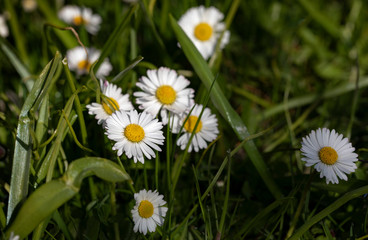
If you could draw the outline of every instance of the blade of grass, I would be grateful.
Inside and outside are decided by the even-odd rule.
[[[231,166],[231,161],[230,150],[226,153],[228,153],[228,157],[227,155],[228,161],[228,166],[227,177],[226,182],[227,180],[225,197],[223,206],[222,211],[220,222],[217,235],[216,238],[216,240],[220,240],[223,233],[224,225],[227,212],[228,204],[230,189],[230,184]]]
[[[24,81],[28,91],[31,91],[32,87],[34,83],[34,79],[32,78],[31,74],[28,70],[28,69],[18,57],[7,43],[1,38],[0,39],[1,49],[2,49],[4,53],[5,53],[15,69]]]
[[[15,42],[17,49],[19,52],[21,58],[28,66],[29,62],[29,61],[26,48],[26,43],[25,41],[26,39],[22,33],[24,32],[21,28],[21,26],[18,21],[18,18],[13,6],[14,2],[9,0],[5,0],[5,7],[6,9],[9,13],[11,17],[10,18],[10,25]]]
[[[263,119],[267,119],[288,109],[292,109],[298,107],[304,106],[314,102],[314,101],[337,97],[343,94],[347,93],[356,89],[355,83],[348,82],[350,83],[345,83],[338,86],[334,88],[329,89],[321,93],[315,93],[309,94],[299,97],[289,99],[286,106],[284,102],[267,109],[261,114],[256,117],[258,122]],[[364,77],[358,84],[359,90],[368,86],[368,77]]]
[[[303,234],[315,224],[317,223],[330,214],[342,206],[346,203],[351,200],[367,193],[368,191],[368,186],[364,186],[364,187],[359,188],[344,194],[344,195],[331,204],[327,207],[311,218],[300,227],[297,231],[289,240],[296,240],[301,238]]]
[[[125,29],[129,22],[133,14],[138,8],[138,4],[134,4],[129,11],[122,19],[120,23],[114,30],[106,42],[104,46],[101,51],[101,54],[94,68],[96,72],[97,71],[104,60],[111,52],[114,48],[116,42],[121,34]]]
[[[187,58],[204,85],[209,89],[214,78],[213,74],[206,62],[200,54],[193,44],[180,27],[174,18],[170,14],[170,21],[173,29]],[[244,139],[250,135],[245,125],[240,117],[232,107],[224,95],[219,85],[215,83],[211,92],[211,98],[213,103],[224,118],[230,125],[240,140]],[[259,152],[253,141],[247,141],[244,147],[254,165],[268,188],[275,198],[280,198],[282,195],[281,191],[273,180],[265,162]]]
[[[223,161],[215,176],[213,178],[211,182],[204,193],[201,198],[201,202],[202,201],[207,197],[211,190],[214,186],[219,178],[227,163],[228,159],[228,157],[226,157]],[[262,135],[268,131],[270,130],[268,129],[266,130],[261,132],[253,135],[251,135],[243,140],[235,149],[231,151],[230,156],[231,157],[235,155],[243,146],[246,142],[256,138]],[[198,207],[198,204],[195,204],[193,208],[192,208],[184,219],[179,225],[173,233],[173,237],[185,222],[186,223]],[[170,207],[169,210],[170,212]]]
[[[132,69],[140,62],[144,59],[142,56],[139,56],[135,58],[129,66],[128,66],[122,71],[114,77],[111,81],[112,82],[117,82],[119,81]]]
[[[16,139],[13,158],[13,162],[8,205],[7,222],[9,222],[13,212],[19,202],[27,196],[28,192],[28,186],[31,154],[32,148],[30,129],[33,128],[33,124],[28,115],[38,98],[45,82],[52,75],[49,75],[50,68],[54,67],[60,59],[60,54],[57,53],[54,59],[49,62],[43,70],[26,99],[22,107],[18,123]]]
[[[81,132],[82,140],[82,144],[86,146],[87,146],[87,132],[85,123],[82,109],[79,98],[77,95],[75,98],[75,105],[76,111],[78,115],[79,124]],[[74,93],[76,90],[76,81],[74,77],[72,75],[70,71],[68,65],[68,63],[65,58],[62,62],[63,64],[64,70],[66,74],[67,80],[70,88]]]
[[[65,23],[58,19],[57,15],[48,4],[49,2],[50,1],[38,0],[37,1],[38,9],[41,11],[49,23],[53,25],[61,26],[65,27],[66,25]],[[59,31],[56,30],[55,33],[59,38],[67,49],[73,48],[77,45],[77,41],[71,33]]]
[[[299,0],[299,2],[305,10],[309,13],[311,17],[323,27],[331,36],[335,38],[339,38],[341,37],[341,33],[339,27],[325,14],[321,11],[317,9],[317,8],[312,1],[304,0]]]
[[[355,63],[356,72],[355,87],[352,103],[351,108],[351,112],[349,121],[346,132],[346,137],[350,139],[352,129],[355,118],[355,115],[358,103],[359,93],[359,83],[360,75],[359,60],[360,59],[356,58]]]

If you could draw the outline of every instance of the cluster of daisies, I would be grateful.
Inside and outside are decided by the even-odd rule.
[[[218,136],[217,117],[211,113],[210,109],[194,103],[194,90],[187,86],[191,83],[185,77],[178,75],[176,71],[165,67],[155,70],[148,70],[147,75],[140,78],[136,86],[142,90],[132,93],[136,98],[136,104],[141,112],[137,111],[129,99],[129,94],[123,94],[121,88],[105,80],[100,80],[102,96],[100,103],[95,102],[87,105],[88,112],[96,118],[98,124],[102,125],[108,138],[114,142],[113,150],[117,150],[118,157],[124,154],[129,158],[133,158],[134,162],[144,163],[145,158],[149,159],[157,157],[155,151],[161,151],[160,146],[164,144],[163,126],[169,124],[172,133],[182,134],[176,143],[184,150],[188,144],[188,151],[198,151],[207,147],[207,143],[212,141]],[[133,219],[135,224],[134,231],[139,231],[144,234],[155,231],[157,225],[161,226],[167,210],[162,196],[155,192],[143,190],[134,196],[136,200],[136,205],[132,211]],[[190,135],[194,135],[191,142]]]
[[[215,115],[211,113],[210,109],[194,103],[194,90],[188,87],[190,83],[185,77],[178,75],[176,71],[165,67],[154,70],[148,70],[147,75],[140,78],[135,86],[141,90],[133,93],[138,109],[135,109],[128,94],[123,94],[122,89],[106,80],[100,80],[100,86],[102,94],[101,100],[87,105],[88,113],[94,116],[106,131],[107,137],[114,142],[113,148],[120,157],[123,153],[128,158],[132,158],[136,162],[144,163],[145,158],[149,159],[157,157],[155,151],[161,151],[161,147],[164,143],[163,126],[168,124],[170,131],[174,134],[181,134],[176,143],[183,150],[187,148],[188,152],[195,151],[206,148],[208,143],[216,139],[218,134],[217,119]],[[207,8],[202,6],[188,10],[179,21],[180,25],[206,60],[215,52],[216,45],[222,36],[220,47],[223,48],[229,41],[229,32],[225,30],[225,24],[220,21],[224,18],[222,13],[214,7]],[[167,208],[162,206],[166,204],[159,192],[142,190],[135,194],[136,205],[132,211],[135,232],[139,231],[144,234],[155,231],[157,225],[162,226]],[[66,6],[59,11],[59,18],[68,24],[77,27],[84,27],[91,35],[96,35],[99,30],[102,19],[89,8],[74,6]],[[87,48],[77,47],[67,51],[67,57],[69,68],[79,76],[89,73],[91,66],[100,56],[100,51],[94,48]],[[110,74],[112,66],[107,58],[100,66],[96,73],[97,78],[104,78]]]
[[[179,20],[178,23],[191,40],[203,57],[206,60],[213,55],[216,49],[217,41],[221,50],[224,46],[229,42],[230,34],[225,25],[222,21],[224,16],[219,10],[214,7],[205,8],[204,6],[190,8]],[[62,8],[58,14],[59,18],[68,24],[77,27],[84,27],[90,34],[95,35],[98,33],[102,19],[98,14],[94,14],[90,8],[69,5]],[[67,51],[67,56],[69,67],[79,75],[87,74],[89,72],[91,65],[100,57],[100,51],[92,47],[84,49],[81,47],[76,47]],[[97,77],[102,78],[108,76],[113,67],[106,58],[96,73]]]

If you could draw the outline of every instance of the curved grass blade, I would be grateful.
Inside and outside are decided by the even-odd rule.
[[[95,66],[96,71],[97,71],[104,60],[111,52],[114,48],[114,46],[119,37],[130,21],[131,18],[133,14],[137,9],[139,5],[135,4],[130,10],[122,19],[120,23],[114,30],[106,42],[103,48],[102,49],[101,54]]]
[[[34,81],[31,76],[31,74],[28,70],[28,69],[9,46],[7,44],[2,38],[0,38],[0,42],[1,48],[3,51],[5,53],[15,69],[21,77],[21,78],[25,80],[26,78],[25,84],[27,88],[28,91],[31,91]]]
[[[10,189],[7,217],[7,221],[8,223],[15,208],[19,202],[27,196],[28,192],[28,186],[31,154],[32,148],[32,140],[30,131],[33,131],[33,121],[28,117],[29,113],[38,101],[44,87],[52,78],[58,65],[60,64],[61,55],[57,52],[54,59],[48,63],[40,75],[26,99],[23,105],[19,118],[14,153]]]
[[[112,82],[118,82],[120,80],[132,69],[140,62],[144,59],[142,56],[139,56],[137,57],[133,60],[131,64],[118,74],[110,81]]]
[[[170,20],[172,27],[181,46],[187,58],[204,85],[209,89],[212,83],[214,76],[205,60],[203,58],[190,40],[180,27],[174,18],[170,15]],[[229,123],[240,140],[244,139],[250,135],[245,125],[239,116],[232,107],[224,95],[219,85],[215,83],[211,92],[211,97],[212,101],[225,120]],[[266,164],[262,158],[258,150],[253,141],[247,141],[244,147],[254,165],[268,188],[275,198],[280,198],[282,194],[275,182],[272,179]]]
[[[78,193],[84,178],[94,175],[106,181],[115,182],[120,182],[130,180],[130,176],[115,163],[107,159],[92,157],[86,157],[73,161],[70,165],[67,171],[61,179],[51,181],[43,185],[34,192],[30,196],[23,204],[16,217],[5,233],[8,238],[12,231],[15,235],[19,235],[21,239],[25,238],[30,232],[37,227],[39,223],[49,216],[59,207],[65,203]]]
[[[336,210],[349,201],[362,195],[367,193],[368,191],[368,186],[364,186],[364,187],[359,188],[344,194],[344,195],[314,216],[301,226],[297,231],[289,240],[295,240],[300,239],[301,236],[309,229],[315,224]]]

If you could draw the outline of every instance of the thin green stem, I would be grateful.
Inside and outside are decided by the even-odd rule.
[[[115,217],[117,213],[116,206],[116,195],[115,191],[116,183],[111,183],[110,197],[111,209],[111,213],[112,217]],[[114,228],[115,240],[120,240],[119,225],[120,224],[116,221],[115,220],[113,226]]]
[[[315,174],[312,172],[309,176],[308,180],[305,186],[301,197],[295,213],[290,225],[290,227],[285,238],[286,239],[290,238],[290,237],[293,233],[297,223],[300,215],[302,211],[307,194],[310,190],[310,186],[313,178]]]

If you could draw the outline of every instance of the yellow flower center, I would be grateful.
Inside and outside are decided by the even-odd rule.
[[[196,116],[190,116],[187,120],[184,125],[184,129],[185,128],[187,132],[192,133],[196,124],[196,123],[198,119],[198,117]],[[201,130],[202,126],[202,121],[200,120],[197,127],[195,131],[195,133],[197,133]]]
[[[103,108],[108,115],[110,115],[117,110],[121,109],[120,108],[120,107],[116,100],[113,98],[112,98],[107,97],[103,99],[103,103],[102,104]]]
[[[209,24],[205,23],[199,23],[195,28],[194,30],[194,34],[197,39],[201,41],[206,41],[210,39],[212,35],[213,31],[212,27]]]
[[[174,103],[176,99],[176,93],[174,89],[170,86],[168,85],[161,85],[156,91],[156,96],[159,101],[163,104],[169,104],[167,105]]]
[[[87,60],[83,60],[79,62],[78,63],[78,69],[83,70],[89,71],[90,67],[91,67],[91,63]]]
[[[154,211],[154,207],[153,207],[152,203],[146,200],[142,200],[138,208],[139,215],[143,218],[149,218],[153,215]]]
[[[124,134],[127,139],[132,142],[138,142],[142,141],[145,136],[145,134],[144,129],[140,126],[136,124],[129,124],[124,130]]]
[[[77,16],[73,18],[73,21],[74,25],[79,26],[85,23],[85,21],[82,16]]]
[[[319,152],[319,157],[322,162],[328,165],[332,165],[336,162],[338,158],[338,154],[337,153],[333,148],[329,147],[323,147]]]

